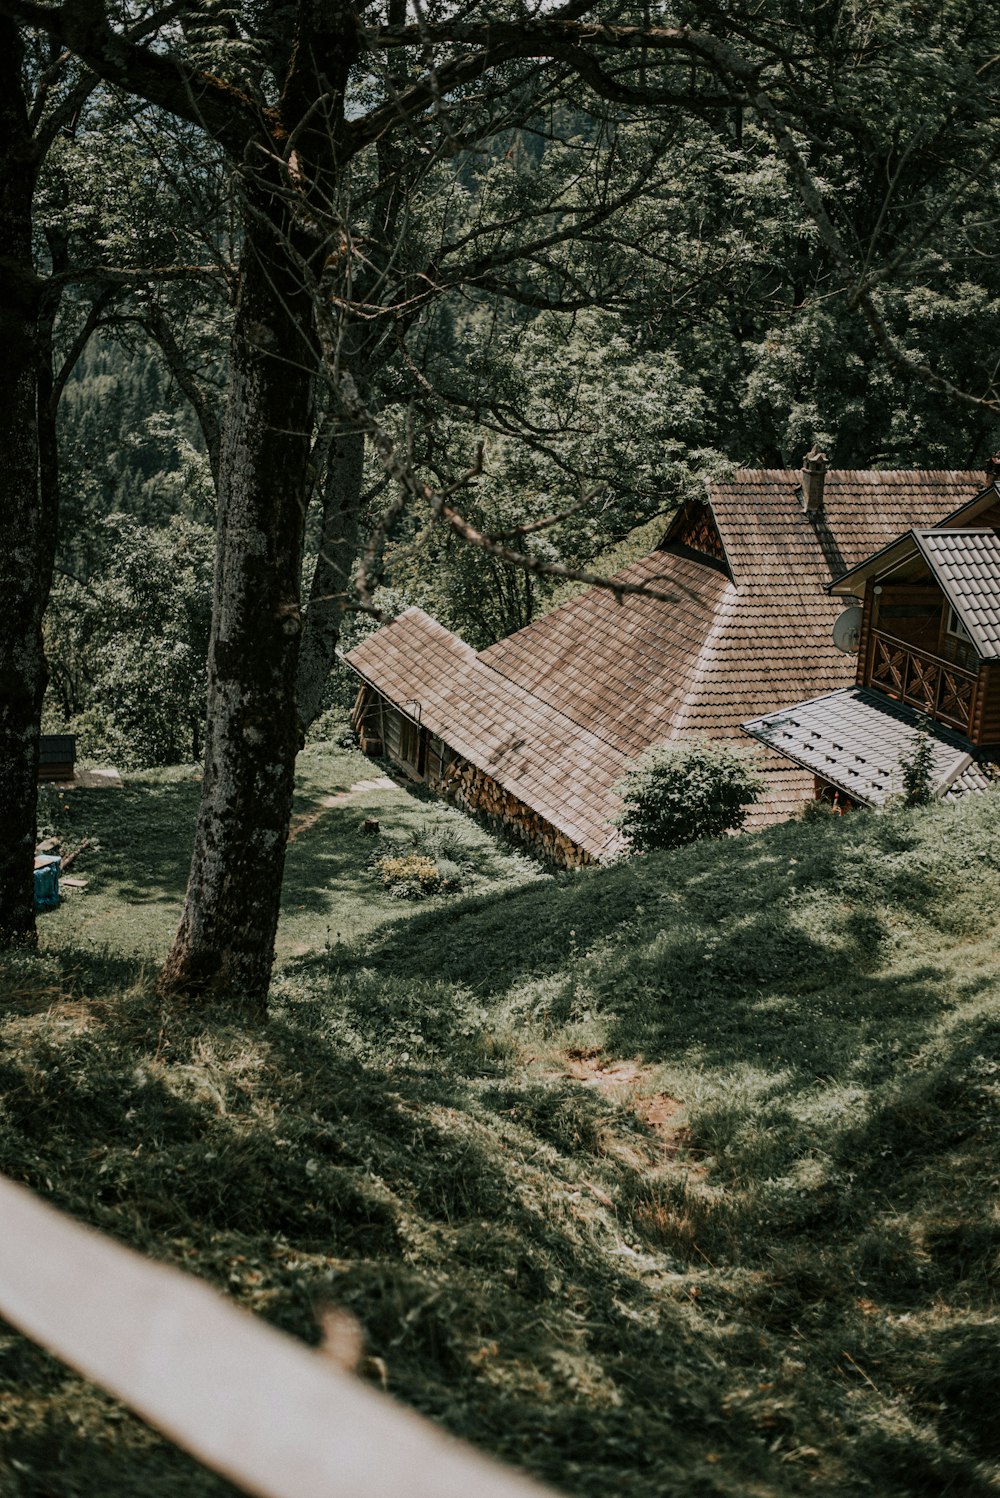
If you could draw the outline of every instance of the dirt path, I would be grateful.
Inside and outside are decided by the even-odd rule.
[[[684,1146],[686,1134],[684,1126],[676,1121],[682,1110],[682,1104],[665,1093],[653,1091],[640,1093],[639,1089],[650,1080],[651,1069],[634,1060],[623,1060],[606,1064],[599,1055],[580,1054],[571,1056],[562,1075],[567,1076],[629,1108],[649,1132],[656,1154],[673,1158]]]
[[[360,799],[366,799],[374,794],[379,794],[397,788],[396,782],[388,776],[381,776],[354,782],[348,790],[327,795],[318,799],[315,810],[298,814],[291,823],[288,836],[289,843],[318,823],[327,812]]]

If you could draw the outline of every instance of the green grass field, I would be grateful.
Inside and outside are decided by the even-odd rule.
[[[475,824],[437,801],[425,799],[400,785],[372,787],[385,773],[356,751],[313,744],[299,756],[291,842],[287,855],[282,919],[278,939],[279,957],[321,950],[366,936],[381,924],[406,916],[406,904],[384,893],[367,868],[376,852],[393,843],[403,848],[455,843],[470,887],[503,888],[543,877],[539,865],[502,849]],[[61,908],[44,916],[40,932],[45,949],[109,947],[119,956],[137,957],[152,965],[164,957],[180,916],[198,804],[200,773],[190,767],[127,775],[123,790],[43,788],[40,821],[44,830],[58,831],[66,853],[86,838],[91,842],[69,872],[88,879],[86,893],[67,890]],[[360,830],[369,817],[379,819],[383,834],[377,844]]]
[[[317,748],[304,757],[270,1022],[244,1031],[223,1012],[164,1011],[151,995],[151,963],[169,940],[183,885],[197,786],[181,773],[134,779],[123,792],[78,793],[54,809],[66,845],[88,834],[101,844],[77,861],[90,884],[45,921],[42,951],[4,960],[0,997],[0,1169],[120,1239],[200,1275],[294,1334],[315,1341],[318,1311],[333,1303],[359,1319],[367,1342],[362,1372],[455,1431],[569,1492],[599,1495],[990,1495],[1000,1490],[1000,1164],[1000,801],[798,824],[574,876],[549,876],[443,808],[399,789],[322,806],[374,771],[350,753]],[[0,1491],[5,1497],[216,1494],[230,1490],[18,1336],[0,1333]],[[375,814],[398,845],[443,850],[463,871],[463,890],[418,903],[393,899],[368,871],[374,844],[357,824]]]

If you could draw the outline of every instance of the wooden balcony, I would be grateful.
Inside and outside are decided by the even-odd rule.
[[[969,736],[971,732],[977,682],[976,674],[934,655],[918,650],[909,644],[879,630],[871,630],[864,684],[883,691],[888,695]]]

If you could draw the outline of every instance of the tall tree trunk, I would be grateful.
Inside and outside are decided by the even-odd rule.
[[[262,190],[250,204],[232,346],[229,392],[221,446],[216,577],[209,659],[209,694],[202,799],[182,920],[161,976],[161,990],[222,993],[249,1017],[264,1015],[276,932],[297,745],[296,682],[301,623],[299,594],[314,392],[310,303],[284,246],[289,227],[266,222],[274,207]]]
[[[358,430],[342,429],[335,432],[328,455],[319,553],[312,579],[299,659],[297,693],[300,736],[304,734],[322,710],[324,690],[332,669],[346,605],[350,602],[350,576],[356,555],[364,462],[364,434]]]
[[[32,260],[31,217],[37,154],[29,131],[21,78],[21,46],[16,26],[0,18],[0,370],[0,460],[3,466],[3,501],[0,505],[0,946],[35,941],[33,858],[35,844],[39,724],[46,679],[41,623],[50,585],[54,551],[55,517],[43,509],[39,485],[36,331],[40,292]]]

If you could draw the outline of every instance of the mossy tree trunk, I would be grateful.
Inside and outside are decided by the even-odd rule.
[[[263,191],[248,203],[247,232],[231,350],[230,379],[221,450],[215,595],[209,655],[209,689],[203,789],[191,870],[181,922],[161,977],[161,989],[221,993],[246,1015],[263,1014],[273,957],[297,747],[296,682],[301,628],[300,579],[313,412],[315,355],[311,342],[311,303],[286,247],[291,230]]]
[[[0,433],[0,452],[4,454],[3,501],[0,505],[0,826],[0,946],[35,941],[33,869],[36,823],[39,724],[46,677],[41,621],[51,582],[56,517],[48,511],[40,484],[37,403],[39,282],[34,272],[32,252],[32,202],[39,156],[29,128],[21,77],[21,45],[15,25],[0,18]]]
[[[319,551],[312,579],[300,653],[297,696],[300,733],[304,734],[322,710],[326,685],[334,665],[345,612],[351,601],[351,574],[357,551],[365,449],[364,432],[340,426],[332,438],[323,497],[323,516]]]

